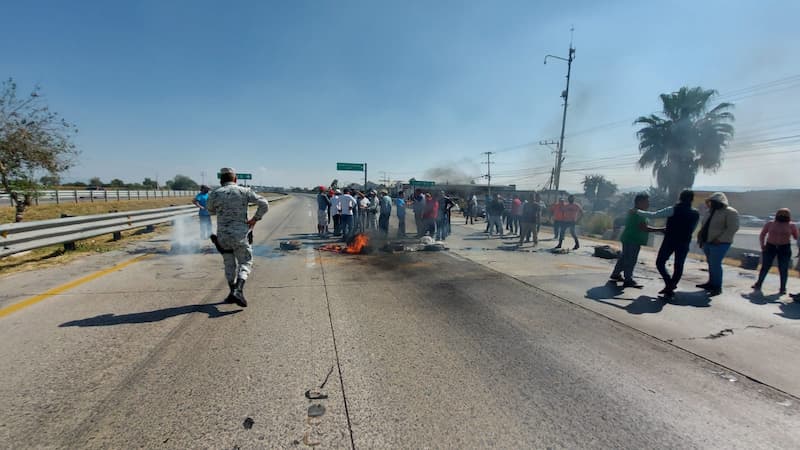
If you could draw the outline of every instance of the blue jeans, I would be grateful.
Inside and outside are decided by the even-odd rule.
[[[341,230],[345,241],[351,237],[354,233],[354,226],[353,215],[347,215],[341,214]]]
[[[711,289],[722,289],[723,273],[722,262],[731,245],[730,243],[721,243],[719,244],[707,243],[702,247],[707,259],[709,274],[709,284]]]

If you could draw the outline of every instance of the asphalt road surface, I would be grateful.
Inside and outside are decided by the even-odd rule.
[[[14,448],[584,448],[796,448],[800,438],[798,399],[742,377],[732,383],[719,366],[501,274],[446,252],[414,252],[349,256],[314,250],[322,241],[313,237],[316,215],[313,197],[296,197],[276,204],[256,229],[255,268],[245,288],[250,305],[246,310],[219,302],[227,294],[220,256],[207,250],[177,254],[165,250],[170,243],[156,238],[149,247],[94,257],[69,266],[0,277],[0,447]],[[305,243],[301,251],[277,251],[279,241],[293,238]],[[97,275],[63,289],[63,284],[89,274]],[[133,263],[107,270],[134,257]]]

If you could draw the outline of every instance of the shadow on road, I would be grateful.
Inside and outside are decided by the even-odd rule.
[[[59,327],[84,327],[107,326],[126,324],[148,323],[155,322],[181,315],[196,313],[204,313],[208,315],[208,318],[218,318],[238,313],[242,311],[241,309],[230,311],[221,311],[216,307],[226,303],[220,302],[212,304],[201,304],[189,305],[144,312],[119,315],[109,314],[104,314],[89,318],[71,321],[60,324]]]
[[[608,300],[615,299],[629,301],[628,299],[620,299],[616,297],[624,292],[623,288],[613,283],[608,283],[604,285],[591,288],[586,292],[584,297],[626,311],[630,314],[638,315],[643,314],[652,314],[662,312],[665,303],[658,298],[642,295],[633,300],[628,305],[622,306]]]
[[[761,292],[755,290],[750,293],[742,294],[741,297],[748,300],[752,303],[758,305],[765,305],[771,303],[778,303],[781,296],[780,294],[765,295]]]
[[[800,304],[797,299],[793,303],[783,304],[780,305],[781,313],[776,313],[776,315],[789,319],[796,320],[800,320]]]

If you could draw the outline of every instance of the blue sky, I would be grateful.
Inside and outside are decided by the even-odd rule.
[[[542,65],[544,54],[566,55],[572,25],[577,53],[574,63],[562,188],[576,189],[584,174],[601,172],[622,186],[648,186],[651,182],[649,171],[635,169],[636,143],[632,119],[659,109],[658,94],[691,84],[716,89],[723,95],[755,87],[721,99],[736,101],[738,137],[720,173],[698,177],[698,185],[795,186],[798,140],[768,140],[799,134],[800,55],[800,1],[552,2],[510,1],[284,1],[185,1],[79,2],[40,1],[5,4],[0,22],[0,76],[15,78],[24,89],[40,83],[51,106],[81,129],[75,141],[83,154],[65,179],[120,178],[129,182],[158,177],[162,182],[178,173],[209,180],[222,165],[253,173],[257,184],[312,186],[338,179],[357,182],[362,174],[335,171],[336,161],[369,162],[370,179],[431,178],[433,169],[447,169],[446,177],[477,177],[486,171],[481,152],[517,147],[494,154],[494,182],[536,187],[545,183],[553,158],[547,147],[518,145],[558,137],[565,64],[555,61]]]

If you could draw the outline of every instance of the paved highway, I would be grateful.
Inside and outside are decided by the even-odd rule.
[[[220,257],[207,249],[180,255],[168,252],[168,238],[157,239],[124,252],[93,256],[72,265],[0,277],[0,446],[10,448],[484,448],[796,448],[800,438],[799,399],[743,377],[732,383],[718,365],[447,251],[350,256],[316,251],[314,198],[300,196],[276,204],[256,229],[256,262],[246,289],[250,307],[243,309],[219,302],[227,294]],[[280,252],[277,243],[294,237],[305,243],[300,251]]]

